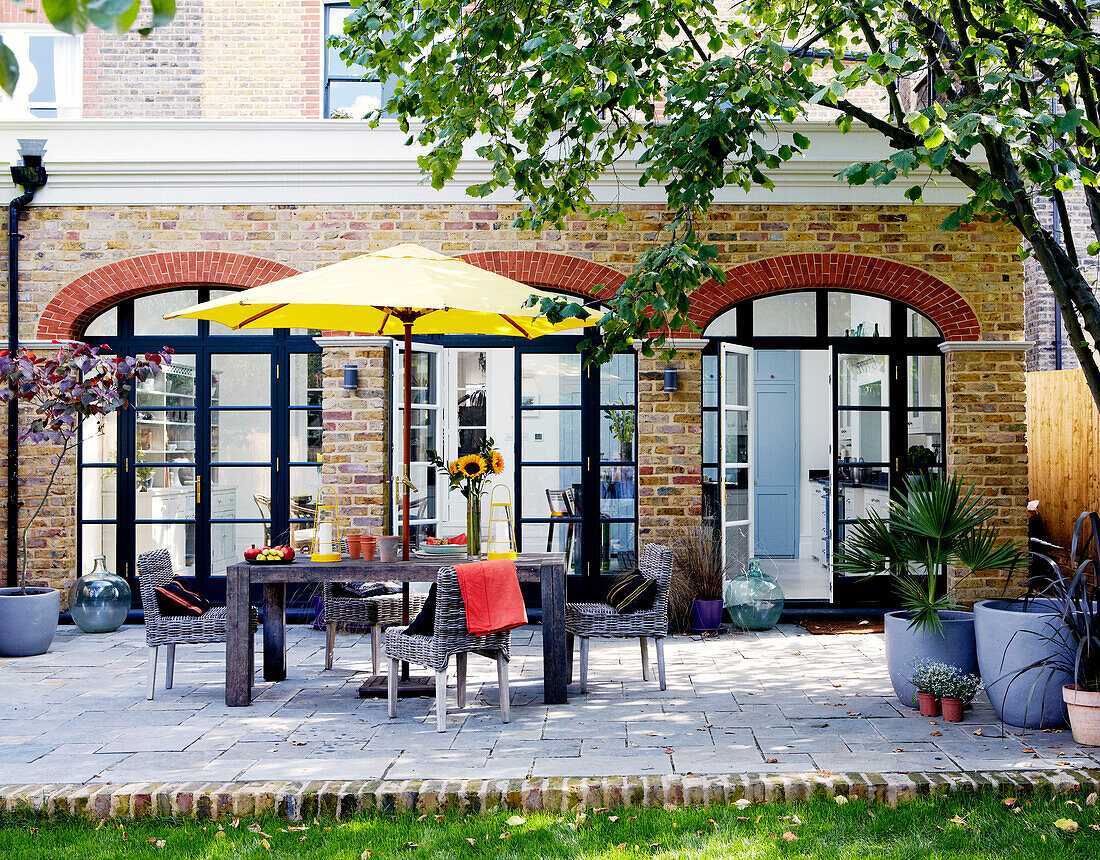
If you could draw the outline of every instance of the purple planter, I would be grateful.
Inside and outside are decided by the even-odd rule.
[[[723,605],[723,600],[703,600],[695,599],[692,604],[690,626],[692,632],[713,632],[721,629]]]

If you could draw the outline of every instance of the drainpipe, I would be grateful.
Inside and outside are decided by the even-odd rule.
[[[19,139],[20,164],[11,166],[10,170],[13,183],[23,188],[24,193],[11,200],[8,209],[8,349],[14,354],[19,346],[19,287],[18,253],[19,243],[24,237],[19,231],[19,216],[31,202],[36,192],[46,184],[48,176],[42,164],[46,140]],[[7,417],[7,528],[6,579],[9,587],[18,585],[18,513],[19,505],[18,480],[18,404],[13,398],[8,404]]]

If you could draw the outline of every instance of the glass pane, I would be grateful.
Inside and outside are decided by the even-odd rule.
[[[81,526],[81,565],[83,574],[89,573],[94,565],[94,560],[100,556],[105,556],[108,570],[119,575],[124,574],[117,565],[116,546],[116,535],[117,527],[113,524],[86,524]]]
[[[838,519],[849,520],[866,518],[873,511],[884,518],[889,512],[889,485],[888,476],[883,472],[878,481],[859,486],[853,486],[842,483],[840,487]]]
[[[115,519],[117,507],[117,469],[113,467],[97,468],[84,467],[81,471],[81,488],[82,516],[84,520]]]
[[[636,357],[632,354],[618,354],[611,357],[609,361],[600,368],[600,402],[602,406],[627,405],[634,405],[635,398]]]
[[[169,550],[173,568],[176,575],[196,576],[196,527],[194,523],[154,523],[135,525],[135,549],[137,555],[153,549],[164,548]]]
[[[942,403],[942,356],[909,356],[906,361],[907,365],[908,393],[909,397],[908,406],[913,407],[939,407]]]
[[[704,408],[718,407],[718,355],[704,355],[702,359],[702,404]]]
[[[842,354],[838,356],[839,383],[837,387],[837,403],[842,406],[883,406],[889,402],[889,369],[887,357],[882,355]]]
[[[178,409],[195,407],[196,390],[196,355],[176,353],[172,357],[170,365],[157,375],[137,385],[134,400],[135,406],[139,409],[143,407]]]
[[[758,336],[817,336],[816,305],[816,293],[805,292],[775,295],[755,300],[753,306],[753,335]]]
[[[213,410],[211,414],[211,462],[254,462],[269,463],[271,448],[271,417],[268,411],[247,411]]]
[[[942,335],[937,326],[927,317],[912,309],[907,309],[907,330],[910,336],[917,337],[941,337]]]
[[[322,477],[321,464],[315,466],[303,466],[291,467],[289,471],[290,476],[291,518],[313,519],[316,495],[323,482]]]
[[[703,412],[702,445],[703,463],[716,463],[718,459],[718,445],[719,429],[718,412],[713,410]]]
[[[185,463],[193,465],[195,454],[195,415],[194,411],[139,409],[136,416],[136,461],[140,472],[141,464]],[[144,479],[152,486],[172,486],[171,482],[162,468],[158,481],[155,468],[152,472],[144,472]]]
[[[211,335],[216,336],[239,335],[260,335],[271,334],[273,330],[266,328],[250,327],[246,329],[233,329],[216,322],[211,322],[209,329]],[[209,294],[211,300],[222,298],[234,294],[243,292],[239,290],[216,290],[212,289]]]
[[[580,398],[582,366],[580,354],[523,354],[521,358],[521,406],[555,405],[580,406]]]
[[[393,93],[395,80],[391,78],[384,84],[377,81],[361,81],[330,80],[328,84],[329,116],[333,118],[344,118],[361,119],[368,113],[384,106]]]
[[[631,466],[619,466],[617,467],[605,467],[601,470],[600,493],[600,510],[603,517],[615,519],[635,518],[635,468]]]
[[[523,466],[521,470],[522,490],[522,511],[525,519],[536,518],[547,518],[551,516],[551,508],[546,494],[546,490],[572,490],[579,506],[580,499],[581,469],[575,466]]]
[[[244,551],[253,545],[258,546],[286,543],[286,535],[271,536],[267,527],[259,523],[212,523],[210,527],[211,548],[210,571],[212,576],[225,576],[227,567],[242,562]]]
[[[477,451],[488,436],[487,425],[487,358],[485,352],[460,351],[456,355],[456,364],[458,435],[458,455],[460,456]]]
[[[726,410],[726,433],[724,457],[726,463],[748,463],[748,446],[749,412],[744,410]]]
[[[429,352],[418,352],[414,348],[412,366],[412,403],[438,404],[438,395],[436,389],[436,369],[437,354]],[[398,350],[394,378],[396,385],[396,394],[398,405],[403,408],[404,400],[404,350]]]
[[[540,462],[579,461],[581,457],[580,450],[580,410],[534,410],[521,410],[522,456],[526,462]]]
[[[727,523],[748,521],[748,468],[727,468],[725,491],[726,498],[725,519]]]
[[[637,569],[636,536],[635,523],[618,523],[601,521],[601,571],[610,572],[625,570]]]
[[[290,433],[290,462],[320,462],[322,457],[323,416],[321,410],[292,410],[289,415]]]
[[[580,554],[579,547],[580,523],[562,520],[549,523],[526,523],[521,526],[519,532],[524,552],[554,552],[563,553],[568,551],[567,567],[572,568]]]
[[[458,454],[460,457],[478,451],[483,445],[487,437],[487,431],[484,429],[460,429],[458,435]]]
[[[55,52],[56,42],[54,36],[28,36],[28,57],[37,75],[37,82],[35,88],[28,96],[28,101],[32,103],[45,102],[53,102],[57,101],[56,82]]]
[[[339,49],[328,47],[326,51],[326,66],[329,74],[345,72],[349,75],[362,76],[365,72],[364,67],[357,65],[348,66],[339,56]],[[344,34],[344,20],[353,11],[347,6],[327,6],[326,11],[328,34],[338,36]]]
[[[748,376],[749,354],[737,352],[730,352],[725,355],[725,364],[722,372],[724,391],[724,398],[726,405],[748,406]]]
[[[82,458],[84,463],[117,463],[117,419],[118,413],[114,412],[104,416],[99,416],[92,418],[86,418],[81,421],[81,434]]]
[[[140,474],[135,477],[135,514],[137,520],[194,520],[196,511],[193,467],[189,466],[154,468],[153,487],[144,483]],[[168,486],[162,486],[165,479],[173,482]]]
[[[117,306],[111,308],[94,318],[89,325],[85,328],[84,334],[84,338],[116,336],[118,332],[118,311]]]
[[[436,409],[414,408],[411,441],[411,461],[425,461],[428,449],[435,450],[439,447],[436,434],[438,414]],[[403,463],[404,414],[402,409],[395,412],[394,445],[394,455],[398,464]]]
[[[605,407],[601,410],[600,425],[600,444],[601,462],[633,462],[635,458],[636,428],[636,415],[633,408],[618,409]]]
[[[853,337],[890,336],[890,301],[883,299],[856,293],[830,292],[827,297],[828,305],[828,336],[833,337],[849,336]]]
[[[295,353],[290,356],[290,406],[309,406],[318,408],[322,407],[323,385],[322,353]]]
[[[907,412],[907,461],[910,472],[942,463],[942,413],[938,410]]]
[[[725,527],[727,575],[736,575],[742,573],[746,570],[749,556],[748,549],[748,525],[738,525]]]
[[[165,320],[163,315],[177,311],[198,303],[198,290],[176,290],[134,298],[134,331],[136,335],[197,334],[199,321],[192,319],[183,319]]]
[[[841,463],[878,462],[887,462],[890,456],[889,449],[888,412],[884,410],[864,411],[840,410],[838,414],[838,455]]]
[[[250,353],[246,354],[212,354],[211,359],[211,376],[210,405],[215,406],[269,406],[271,402],[272,369],[270,355]]]
[[[437,516],[437,472],[436,468],[425,463],[413,463],[410,468],[410,476],[415,489],[410,491],[410,520],[435,520]],[[399,503],[398,508],[398,519],[400,519],[401,509]]]
[[[210,519],[254,519],[258,517],[269,518],[270,503],[271,491],[271,467],[266,467],[211,468],[210,507]]]
[[[714,318],[707,326],[705,332],[705,337],[735,337],[737,333],[737,311],[735,308],[726,311]]]

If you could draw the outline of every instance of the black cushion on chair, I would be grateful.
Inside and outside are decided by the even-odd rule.
[[[626,614],[651,609],[656,598],[657,584],[655,580],[647,578],[637,571],[633,571],[620,577],[608,591],[607,601],[619,614]]]
[[[180,616],[197,617],[206,613],[212,604],[199,593],[198,588],[194,581],[184,577],[176,576],[169,582],[154,589],[156,596],[158,610],[162,616]]]
[[[333,582],[332,587],[333,597],[346,598],[358,598],[373,597],[391,594],[400,593],[401,589],[400,585],[396,583],[380,582],[346,583]]]
[[[404,632],[411,635],[434,636],[434,625],[436,605],[436,583],[432,583],[422,608],[419,613]]]

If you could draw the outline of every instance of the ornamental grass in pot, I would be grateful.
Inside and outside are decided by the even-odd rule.
[[[20,555],[19,585],[0,589],[0,657],[32,656],[45,653],[53,642],[60,608],[60,592],[53,588],[28,585],[28,540],[32,527],[48,501],[63,463],[76,442],[82,419],[99,419],[128,405],[127,396],[135,381],[141,383],[159,373],[170,361],[171,349],[139,357],[99,355],[104,348],[68,342],[58,343],[56,351],[42,356],[23,348],[13,355],[9,350],[0,350],[0,404],[15,401],[30,408],[27,427],[19,438],[23,444],[51,446],[52,466],[45,488],[21,529],[18,551]]]
[[[836,568],[841,574],[864,576],[889,575],[902,610],[885,615],[886,657],[892,685],[901,703],[914,708],[916,691],[909,679],[918,660],[931,660],[953,666],[966,675],[978,672],[973,613],[960,611],[951,591],[941,582],[948,567],[963,571],[962,579],[979,572],[1015,569],[1024,555],[1019,543],[1002,539],[992,520],[997,512],[972,485],[964,485],[960,478],[926,471],[907,477],[903,497],[891,502],[887,518],[874,513],[851,526],[844,542],[838,548]]]
[[[697,526],[688,529],[674,540],[674,566],[670,589],[670,615],[678,629],[686,628],[693,632],[713,632],[721,629],[723,604],[722,591],[726,566],[723,561],[721,542],[708,530]]]

